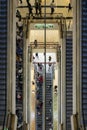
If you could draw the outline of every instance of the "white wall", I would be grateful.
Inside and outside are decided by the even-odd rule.
[[[30,42],[33,42],[36,38],[38,42],[44,42],[44,30],[30,30]],[[47,30],[46,33],[46,42],[58,42],[59,40],[59,31],[57,30]]]

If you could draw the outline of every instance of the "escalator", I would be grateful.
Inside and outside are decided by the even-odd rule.
[[[66,130],[71,130],[71,125],[70,118],[72,114],[72,99],[73,101],[72,96],[72,31],[67,31],[66,38]]]
[[[0,3],[0,129],[4,129],[3,128],[5,124],[6,113],[7,101],[7,0],[1,0]]]
[[[53,129],[53,116],[52,118],[53,114],[53,106],[52,108],[53,102],[52,104],[53,100],[52,94],[53,96],[52,91],[52,73],[50,72],[48,73],[46,73],[46,83],[45,98],[46,98],[45,103],[45,120],[46,118],[45,123],[45,128],[46,130],[51,129]],[[40,84],[40,82],[37,82],[38,80],[37,76],[38,77],[40,76],[36,75],[39,73],[37,72],[35,72],[36,76],[35,80],[36,78],[36,90],[37,90],[36,93],[36,97],[37,101],[38,101],[40,102],[36,104],[36,130],[42,130],[43,128],[42,129],[43,125],[43,113],[42,115],[43,109],[43,84]]]
[[[52,91],[52,73],[46,73],[46,85],[45,96],[46,100],[45,101],[45,110],[46,116],[45,114],[46,118],[45,116],[46,120],[45,124],[46,123],[45,125],[47,127],[45,128],[46,130],[53,129],[53,106],[52,108],[53,103],[53,99],[52,94],[53,96]]]
[[[20,129],[18,130],[22,129],[23,123],[23,41],[24,43],[23,38],[24,38],[23,35],[24,37],[23,26],[19,27],[21,26],[17,26],[16,39],[16,113],[18,118],[17,129]],[[18,22],[15,24],[18,25]]]
[[[41,75],[40,72],[37,71],[39,66],[40,67],[39,65],[38,67],[33,68],[35,69],[35,80],[36,80],[36,101],[38,101],[36,102],[36,130],[42,130],[43,129],[42,127],[43,127],[43,75],[41,71]],[[41,70],[42,71],[42,70]]]
[[[87,1],[85,0],[83,1],[82,2],[82,33],[81,46],[82,52],[81,50],[82,56],[82,110],[83,122],[85,130],[87,127]]]
[[[43,89],[42,88],[44,87],[38,84],[37,85],[37,86],[39,89],[36,94],[37,96],[37,100],[39,100],[39,104],[35,107],[37,108],[36,111],[36,130],[42,130],[43,122],[43,112],[41,111],[43,111],[42,107],[43,103],[42,105],[43,99],[43,91],[42,93]],[[38,98],[38,96],[39,96],[39,97]]]

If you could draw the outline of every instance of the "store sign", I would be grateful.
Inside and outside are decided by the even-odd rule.
[[[46,29],[44,28],[49,29],[53,29],[54,28],[54,24],[36,24],[34,25],[36,29]]]

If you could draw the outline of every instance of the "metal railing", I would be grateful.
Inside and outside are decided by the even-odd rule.
[[[54,8],[69,8],[69,6],[61,5],[63,6],[59,5],[61,6],[55,6],[54,4]],[[51,8],[51,6],[49,5],[41,5],[41,8]],[[28,6],[19,6],[16,8],[28,8]],[[32,5],[32,8],[35,8],[35,5]]]
[[[39,42],[37,45],[37,47],[35,47],[34,42],[30,42],[29,47],[30,48],[31,47],[33,49],[44,49],[45,48],[44,43],[45,42]],[[46,42],[46,49],[56,49],[56,48],[61,46],[57,43],[59,42],[52,42],[52,45],[51,42]]]

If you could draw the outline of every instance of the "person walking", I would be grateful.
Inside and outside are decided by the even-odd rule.
[[[34,40],[34,48],[37,48],[37,40]]]
[[[36,15],[38,15],[38,1],[36,0],[35,5]]]
[[[70,2],[68,5],[68,13],[72,8]]]
[[[55,10],[54,9],[54,0],[52,0],[51,5],[50,3],[51,9],[51,16],[53,14]]]
[[[32,15],[33,17],[33,12],[32,11],[33,9],[29,1],[30,0],[26,0],[28,6],[29,12],[29,16]]]
[[[39,2],[38,5],[39,15],[41,16],[42,11],[41,10],[41,2]]]

